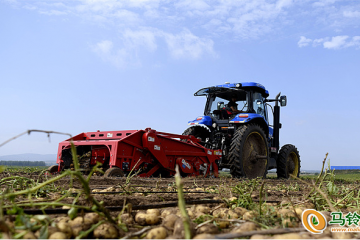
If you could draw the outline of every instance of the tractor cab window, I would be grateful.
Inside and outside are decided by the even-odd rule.
[[[232,115],[232,111],[228,104],[233,99],[235,99],[235,103],[237,104],[237,110],[241,110],[246,112],[248,110],[247,97],[248,95],[244,92],[237,92],[238,94],[234,93],[230,94],[231,93],[225,94],[220,94],[211,96],[208,107],[208,113],[217,118],[221,118],[225,119],[230,117]]]
[[[255,112],[256,113],[263,116],[267,121],[267,115],[264,100],[263,95],[262,97],[261,93],[255,92],[253,94],[253,108]]]

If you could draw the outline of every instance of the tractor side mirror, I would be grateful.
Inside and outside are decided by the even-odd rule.
[[[218,102],[217,105],[217,110],[220,110],[224,108],[225,107],[224,102]]]
[[[281,96],[280,97],[280,106],[282,106],[282,107],[287,105],[287,99],[285,95]]]

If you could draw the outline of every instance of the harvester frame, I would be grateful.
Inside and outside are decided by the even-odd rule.
[[[175,175],[175,165],[179,165],[180,173],[184,176],[202,176],[207,177],[209,176],[218,177],[218,162],[221,157],[221,150],[216,150],[208,149],[199,144],[200,140],[192,136],[179,135],[161,132],[148,128],[143,130],[109,131],[102,131],[82,133],[59,143],[57,158],[57,164],[52,171],[60,171],[73,168],[73,157],[71,151],[71,144],[75,145],[81,171],[86,172],[90,172],[91,168],[99,162],[103,165],[101,167],[105,172],[105,177],[121,177],[128,174],[132,171],[137,172],[139,177],[147,177],[156,176],[169,177]]]

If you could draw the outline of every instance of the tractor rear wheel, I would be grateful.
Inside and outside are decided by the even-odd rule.
[[[277,160],[277,174],[278,178],[284,178],[288,179],[289,178],[293,175],[297,177],[299,177],[300,171],[300,157],[299,153],[297,149],[294,145],[288,144],[283,146],[279,152]]]
[[[258,177],[265,178],[267,173],[268,161],[268,146],[266,136],[262,128],[258,125],[254,124],[245,125],[238,128],[233,137],[231,142],[229,154],[230,172],[233,177],[239,177],[254,178]]]
[[[124,175],[123,171],[119,168],[117,167],[113,167],[108,169],[107,169],[104,174],[104,177],[123,177]]]

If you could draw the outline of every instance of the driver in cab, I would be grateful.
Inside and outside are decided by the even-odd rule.
[[[228,102],[227,106],[232,113],[233,114],[241,113],[245,111],[238,110],[238,104],[236,102],[237,99],[236,96],[232,96],[231,100]]]

